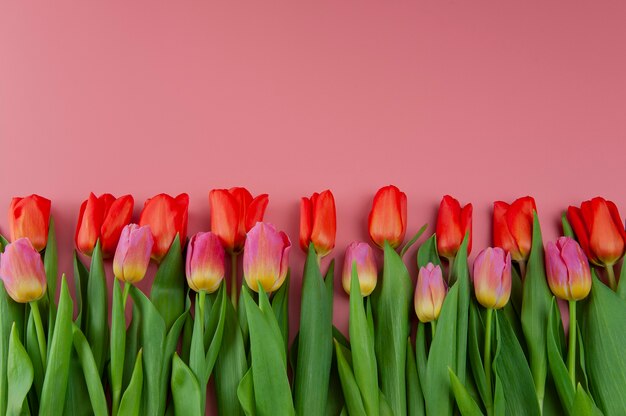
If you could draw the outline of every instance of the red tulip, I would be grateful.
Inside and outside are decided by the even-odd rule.
[[[80,210],[75,236],[75,241],[77,249],[87,255],[91,255],[98,239],[100,239],[102,251],[104,257],[110,257],[114,255],[123,227],[130,223],[134,204],[134,198],[130,195],[126,195],[116,199],[112,194],[104,194],[99,197],[97,197],[91,192],[89,198],[82,203]]]
[[[369,215],[369,234],[373,241],[380,247],[384,247],[384,242],[387,241],[393,249],[397,247],[403,242],[405,236],[407,224],[407,196],[396,187],[392,185],[381,188],[374,197],[372,209]]]
[[[493,235],[494,245],[501,248],[510,253],[513,260],[518,261],[525,261],[529,255],[532,243],[533,219],[533,211],[537,211],[534,199],[530,195],[516,200],[510,205],[501,201],[494,202],[493,223]]]
[[[159,263],[167,253],[177,234],[178,234],[182,246],[185,242],[187,229],[189,196],[184,192],[175,198],[165,194],[159,194],[147,200],[141,213],[139,224],[140,226],[149,225],[154,239],[154,245],[152,249],[152,258]]]
[[[455,257],[466,233],[469,233],[469,238],[467,250],[470,254],[472,245],[472,204],[468,204],[461,208],[459,201],[446,194],[442,199],[438,213],[436,228],[436,235],[438,252],[442,256],[449,259]]]
[[[38,195],[34,194],[26,197],[14,197],[11,202],[9,210],[9,222],[11,241],[13,242],[21,238],[28,238],[33,246],[37,251],[41,251],[46,247],[48,235],[51,201]]]
[[[307,253],[309,244],[312,242],[316,253],[321,257],[328,255],[335,245],[336,229],[336,213],[334,197],[330,190],[326,190],[319,194],[315,193],[309,198],[304,197],[301,199],[300,236],[300,247]]]
[[[570,206],[567,215],[569,221],[582,248],[591,262],[601,266],[610,266],[614,264],[624,255],[626,242],[626,234],[622,220],[615,204],[600,197],[596,197],[589,201],[583,202],[580,208]]]
[[[246,233],[258,222],[262,221],[269,200],[267,194],[263,194],[253,198],[249,191],[244,188],[238,187],[227,189],[218,189],[212,190],[209,194],[209,200],[211,212],[211,229],[220,239],[225,249],[231,253],[239,253],[243,248],[246,237]]]

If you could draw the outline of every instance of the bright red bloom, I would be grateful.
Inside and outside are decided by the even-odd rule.
[[[516,261],[523,261],[527,259],[529,255],[532,243],[533,219],[533,212],[537,210],[533,197],[527,196],[516,200],[510,205],[501,201],[494,202],[493,223],[493,239],[495,247],[500,247],[511,254],[512,259]]]
[[[154,239],[154,245],[152,249],[152,258],[159,263],[167,253],[177,234],[179,235],[181,245],[185,245],[188,219],[188,211],[189,197],[185,192],[174,198],[166,194],[159,194],[147,200],[141,213],[139,224],[140,226],[149,225]]]
[[[134,198],[130,195],[126,195],[116,199],[112,194],[104,194],[99,197],[97,197],[91,192],[89,198],[82,203],[80,210],[75,236],[75,241],[77,249],[90,257],[98,239],[100,239],[103,257],[112,257],[115,252],[123,227],[130,223],[134,204]]]
[[[405,236],[407,225],[407,195],[394,186],[390,185],[380,189],[375,195],[371,212],[370,212],[368,221],[370,238],[380,247],[384,247],[384,242],[387,241],[393,249],[397,247],[403,242]]]
[[[326,190],[319,194],[315,193],[309,198],[304,197],[301,199],[300,220],[300,247],[307,253],[309,244],[312,242],[316,252],[320,256],[325,256],[335,247],[336,227],[336,211],[334,198],[331,190]]]
[[[247,232],[258,222],[263,221],[264,213],[269,201],[268,194],[263,194],[253,198],[247,189],[240,187],[236,187],[229,189],[214,189],[209,194],[209,201],[211,213],[211,231],[219,237],[224,247],[228,252],[237,253],[242,250],[245,242]]]
[[[567,215],[569,221],[582,248],[591,262],[597,265],[613,265],[624,255],[626,243],[626,234],[622,220],[615,204],[600,197],[596,197],[589,201],[582,202],[580,209],[570,205]]]
[[[440,255],[447,258],[455,257],[466,233],[469,232],[469,238],[467,250],[470,254],[472,246],[472,204],[468,204],[461,208],[459,201],[449,195],[445,195],[441,201],[437,219],[436,230],[437,247]]]
[[[51,201],[38,195],[34,194],[26,197],[14,197],[11,202],[9,210],[9,222],[11,241],[14,242],[21,238],[28,238],[33,246],[37,251],[41,251],[46,247],[48,235],[49,224],[51,205]]]

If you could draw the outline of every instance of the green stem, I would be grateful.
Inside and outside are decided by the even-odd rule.
[[[576,365],[576,322],[576,300],[569,300],[569,312],[570,316],[569,327],[569,334],[568,357],[567,359],[568,363],[568,368],[570,379],[575,389],[576,385],[575,377]]]
[[[123,304],[124,310],[125,310],[130,289],[132,285],[132,284],[131,284],[127,282],[124,283],[123,296]]]
[[[520,260],[518,263],[520,271],[520,279],[523,281],[526,275],[526,264],[525,260]]]
[[[491,359],[491,343],[492,323],[492,319],[493,309],[489,308],[487,311],[485,333],[484,356],[484,363],[485,377],[487,389],[487,401],[486,405],[487,415],[489,416],[493,415],[493,405],[492,384],[491,380],[492,374],[491,368],[492,364]]]
[[[434,341],[436,330],[436,321],[432,320],[434,321],[431,321],[432,338]]]
[[[454,266],[455,256],[451,256],[453,257],[448,258],[448,284],[451,285],[455,282],[452,281],[453,275],[453,270]]]
[[[200,292],[198,292],[199,298],[199,309],[200,317],[197,318],[200,319],[201,327],[204,328],[205,305],[206,291],[204,290],[200,290]]]
[[[616,291],[617,287],[617,286],[613,265],[606,265],[605,268],[607,272],[607,275],[610,288],[614,291]]]
[[[42,363],[44,370],[46,369],[47,355],[47,350],[45,334],[43,327],[40,313],[37,302],[33,300],[30,304],[33,316],[36,332]]]
[[[231,300],[236,311],[238,305],[237,282],[238,273],[237,272],[237,254],[233,252],[229,255],[231,255]]]

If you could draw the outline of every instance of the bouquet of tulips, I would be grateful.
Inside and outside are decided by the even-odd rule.
[[[301,199],[299,245],[307,257],[301,274],[289,272],[290,237],[263,220],[269,199],[265,194],[254,197],[245,188],[215,189],[209,193],[211,230],[187,237],[189,195],[156,195],[145,202],[137,223],[133,223],[133,196],[91,195],[81,206],[75,234],[72,280],[59,272],[56,233],[49,200],[36,195],[12,199],[9,210],[9,239],[0,238],[0,415],[202,415],[215,406],[222,415],[466,415],[626,415],[626,267],[616,270],[626,250],[626,232],[616,205],[600,197],[569,208],[561,218],[563,236],[544,245],[534,199],[526,196],[509,204],[498,200],[493,207],[493,246],[478,252],[471,265],[468,259],[472,249],[472,208],[447,195],[441,200],[434,234],[422,239],[428,227],[424,224],[407,243],[407,197],[396,186],[385,186],[375,194],[367,225],[373,245],[356,240],[346,248],[340,282],[349,299],[349,323],[346,335],[333,325],[335,266],[328,258],[335,248],[336,212],[334,196],[329,190]],[[300,318],[289,315],[289,288],[292,278],[301,281]],[[406,264],[411,256],[417,265],[418,274],[412,277]],[[297,319],[297,333],[289,334],[290,320]]]

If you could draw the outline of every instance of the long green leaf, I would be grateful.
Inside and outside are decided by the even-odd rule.
[[[407,376],[407,396],[408,416],[421,416],[425,415],[424,401],[423,394],[418,375],[416,362],[410,338],[407,338],[407,368],[406,372]]]
[[[190,368],[179,358],[178,354],[174,353],[172,368],[171,388],[174,402],[175,412],[180,415],[199,416],[204,414],[201,407],[201,396],[203,393],[200,388],[197,380]]]
[[[77,326],[73,325],[72,329],[73,333],[73,341],[74,347],[78,355],[83,371],[94,415],[99,416],[105,416],[108,414],[106,398],[91,349],[85,337]]]
[[[160,314],[166,325],[167,332],[183,312],[185,307],[185,274],[181,243],[178,234],[174,240],[169,250],[159,267],[155,276],[150,295],[150,299]]]
[[[468,320],[470,297],[470,292],[469,275],[467,259],[467,250],[469,238],[469,232],[467,232],[458,251],[456,258],[453,265],[452,279],[458,286],[457,323],[456,350],[457,355],[456,360],[457,366],[455,374],[461,383],[465,383],[467,355]]]
[[[289,310],[288,305],[290,281],[290,274],[288,271],[285,281],[274,295],[272,301],[272,307],[281,332],[284,345],[285,352],[288,352],[289,330]]]
[[[126,341],[126,326],[124,306],[119,281],[114,278],[113,291],[113,297],[110,340],[110,380],[112,400],[112,414],[116,416],[119,405],[121,399],[123,378]]]
[[[167,397],[170,386],[172,359],[173,355],[178,345],[181,332],[189,312],[187,308],[176,320],[170,329],[166,336],[163,351],[164,363],[161,369],[161,374],[159,383],[160,387],[160,397]],[[166,410],[165,406],[166,404],[165,400],[161,400],[159,403],[158,413],[163,414]]]
[[[121,400],[118,413],[119,416],[139,416],[142,402],[143,374],[143,366],[142,362],[143,350],[139,350],[135,362],[131,378],[127,388]]]
[[[80,326],[83,331],[85,331],[85,320],[83,317],[83,311],[86,310],[86,305],[88,304],[87,291],[89,276],[89,272],[85,266],[79,258],[77,251],[74,251],[73,259],[74,273],[75,297],[77,305],[78,315],[76,322],[76,324]]]
[[[228,301],[226,294],[226,285],[223,283],[218,296],[218,302],[215,303],[211,312],[210,321],[213,321],[217,320],[217,324],[210,326],[212,333],[213,334],[207,351],[205,357],[205,379],[208,380],[213,371],[219,353],[221,349],[226,319],[226,309]]]
[[[89,278],[87,286],[87,296],[86,313],[85,334],[91,346],[100,377],[103,375],[106,358],[107,335],[109,331],[108,326],[108,297],[106,283],[106,275],[103,262],[100,241],[98,240],[92,254],[91,265],[89,272]]]
[[[40,354],[34,321],[32,313],[28,316],[25,335],[26,339],[25,346],[32,363],[34,371],[34,378],[33,387],[29,393],[29,401],[31,405],[31,413],[38,413],[39,407],[45,374]]]
[[[8,386],[8,399],[6,415],[18,416],[26,412],[28,405],[24,402],[32,384],[34,375],[31,361],[25,349],[19,339],[18,331],[14,322],[11,330],[9,342],[7,368]]]
[[[352,370],[344,355],[343,350],[344,347],[337,342],[335,342],[335,348],[337,360],[338,370],[345,400],[345,403],[348,413],[353,416],[367,415],[364,404],[362,395]]]
[[[481,346],[485,330],[481,318],[479,308],[475,301],[470,302],[470,313],[468,337],[468,351],[470,364],[473,376],[478,392],[483,403],[487,403],[489,393],[487,389],[483,360],[481,354]]]
[[[418,267],[425,267],[428,263],[432,263],[435,265],[442,265],[437,249],[436,234],[433,234],[421,245],[418,251],[417,256],[417,261]]]
[[[576,393],[569,376],[568,370],[564,362],[563,355],[563,346],[564,338],[559,309],[555,298],[553,298],[548,324],[547,345],[548,361],[552,378],[564,409],[571,415],[572,408],[571,407]]]
[[[19,337],[23,339],[24,317],[24,305],[13,301],[6,291],[2,280],[0,280],[0,414],[5,414],[7,405],[7,361],[9,345],[9,339],[12,326],[15,321]],[[2,241],[0,241],[1,248],[3,249]],[[39,358],[39,366],[41,369],[41,363]],[[33,346],[37,349],[37,343]]]
[[[462,416],[482,416],[483,414],[481,410],[463,384],[455,374],[451,368],[448,368],[451,386],[457,405]]]
[[[252,416],[256,415],[254,392],[252,369],[249,369],[244,376],[241,381],[237,389],[237,395],[242,408],[246,416]]]

